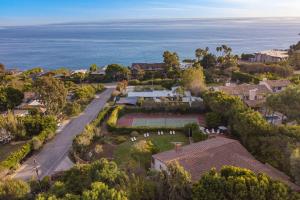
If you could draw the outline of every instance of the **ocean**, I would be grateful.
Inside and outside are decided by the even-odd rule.
[[[118,63],[127,66],[134,62],[161,62],[163,50],[177,51],[181,59],[190,58],[194,58],[194,52],[196,48],[203,48],[207,46],[214,52],[218,45],[226,44],[230,46],[236,54],[247,53],[252,53],[263,50],[272,49],[287,49],[292,44],[297,43],[300,39],[300,18],[255,18],[247,19],[243,19],[193,19],[171,20],[148,20],[81,23],[55,24],[49,25],[27,26],[0,27],[0,63],[5,64],[9,68],[13,68],[26,69],[39,66],[48,69],[53,69],[63,67],[73,69],[86,68],[91,64],[95,63],[101,66],[113,63]]]

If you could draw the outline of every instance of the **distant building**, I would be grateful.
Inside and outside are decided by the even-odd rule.
[[[166,66],[165,65],[164,63],[133,63],[131,67],[131,73],[133,78],[137,78],[139,73],[139,71],[143,70],[144,71],[147,73],[148,72],[155,72],[157,73],[162,72],[164,71]]]
[[[271,91],[275,93],[280,92],[287,88],[291,83],[289,80],[269,80],[265,79],[262,81],[260,81],[260,85],[264,85],[265,86]]]
[[[230,95],[236,96],[242,99],[249,107],[256,108],[260,108],[265,101],[266,101],[266,97],[271,91],[264,85],[244,84],[239,85],[231,84],[227,84],[226,86],[222,86],[214,87],[214,90],[217,91],[223,92]]]
[[[300,187],[291,182],[290,178],[283,173],[267,164],[264,164],[255,159],[237,140],[229,139],[222,137],[218,137],[210,139],[201,142],[195,143],[181,147],[178,147],[173,150],[168,151],[156,154],[152,156],[152,168],[159,170],[166,170],[169,163],[176,161],[187,171],[191,174],[192,179],[194,182],[200,179],[205,173],[214,168],[219,171],[222,167],[226,165],[239,167],[249,169],[256,173],[264,173],[276,180],[279,180],[285,183],[295,190],[299,190]]]
[[[86,69],[78,69],[80,70],[75,70],[71,71],[71,75],[79,73],[85,74],[89,71]]]
[[[255,54],[254,58],[249,59],[253,62],[260,62],[264,63],[275,62],[279,62],[287,60],[289,56],[288,53],[288,51],[282,50],[266,50],[268,51],[263,51],[255,53]]]

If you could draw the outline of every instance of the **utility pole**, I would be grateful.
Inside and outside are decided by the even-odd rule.
[[[40,189],[42,189],[41,186],[41,182],[38,169],[39,167],[39,165],[37,161],[36,160],[35,158],[33,162],[34,162],[34,165],[33,170],[35,171],[37,178],[37,179],[39,183]]]

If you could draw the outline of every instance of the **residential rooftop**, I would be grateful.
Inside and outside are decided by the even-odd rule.
[[[153,155],[153,158],[158,160],[165,164],[176,161],[188,171],[191,175],[193,181],[197,181],[207,172],[212,168],[216,168],[218,171],[224,166],[234,166],[249,169],[256,173],[264,173],[268,175],[274,179],[282,181],[288,185],[292,188],[296,190],[300,190],[300,187],[292,182],[288,176],[278,170],[267,164],[264,164],[258,161],[236,140],[226,138],[222,137],[217,137],[211,139],[181,147],[179,150],[172,150]]]
[[[288,55],[288,51],[283,50],[279,50],[273,49],[275,50],[268,50],[255,53],[257,54],[261,54],[273,57],[280,58],[286,58],[290,57]]]

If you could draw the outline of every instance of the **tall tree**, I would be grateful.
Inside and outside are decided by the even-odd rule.
[[[168,69],[173,68],[171,69],[178,68],[180,64],[180,63],[178,54],[175,52],[165,51],[163,54],[164,62]]]
[[[63,82],[54,78],[51,76],[46,76],[36,80],[35,85],[35,89],[38,95],[41,102],[43,103],[47,110],[46,113],[49,114],[57,114],[62,110],[65,105],[66,102],[67,90],[65,87]]]
[[[283,114],[288,117],[289,120],[300,120],[300,116],[299,112],[300,108],[300,86],[292,86],[279,93],[273,94],[267,98],[267,106],[272,109],[271,110],[279,112]]]
[[[90,72],[94,72],[97,71],[98,67],[97,64],[91,64],[90,69],[89,67]]]
[[[21,91],[12,87],[0,87],[0,111],[5,111],[9,109],[13,109],[20,104],[21,104],[23,99],[24,95]]]
[[[127,68],[121,65],[117,64],[111,64],[110,66],[109,64],[105,71],[106,75],[105,75],[107,80],[113,81],[117,81],[128,80],[128,79],[130,75],[130,70]]]
[[[217,60],[216,56],[210,53],[209,53],[205,55],[204,55],[201,61],[200,62],[204,69],[206,69],[215,68],[217,64]]]
[[[201,59],[208,54],[209,50],[209,48],[207,47],[204,49],[199,48],[195,50],[195,55],[198,61],[199,63]]]
[[[164,200],[162,199],[177,200],[187,200],[191,199],[191,176],[183,167],[178,164],[178,162],[172,162],[167,166],[167,170],[164,170],[158,173],[155,182],[156,180],[158,194],[158,198],[156,199]]]
[[[185,88],[185,89],[190,90],[193,94],[198,95],[206,89],[205,80],[205,78],[202,67],[198,64],[198,65],[194,67],[190,67],[183,72],[182,75],[182,83]]]
[[[5,71],[5,65],[1,63],[0,64],[0,73],[6,72]]]

